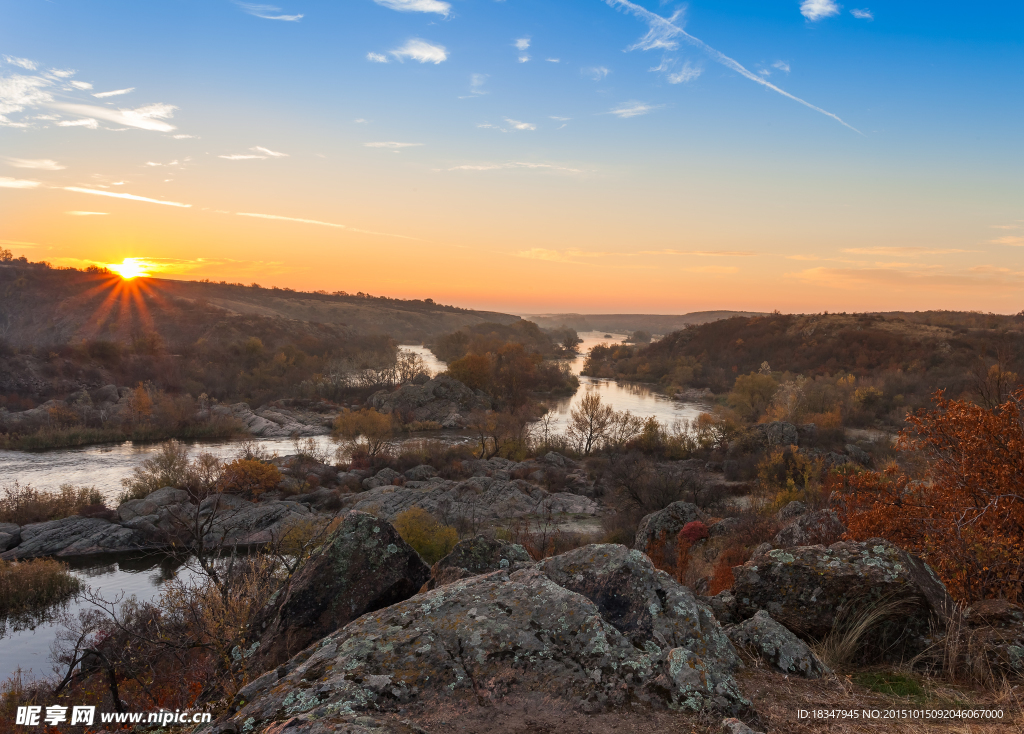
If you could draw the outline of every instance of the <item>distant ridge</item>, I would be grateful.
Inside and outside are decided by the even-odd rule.
[[[650,314],[583,314],[575,313],[553,314],[520,314],[523,318],[534,322],[544,328],[565,326],[581,331],[601,331],[625,333],[641,330],[654,334],[666,334],[683,329],[689,325],[706,323],[738,316],[763,316],[766,312],[722,311],[701,311],[678,315]]]

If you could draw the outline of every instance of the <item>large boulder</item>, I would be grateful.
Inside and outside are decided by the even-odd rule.
[[[252,628],[261,639],[257,654],[265,667],[276,666],[307,646],[363,615],[400,602],[414,595],[429,578],[430,569],[389,523],[365,513],[353,512],[347,514],[327,541],[323,551],[309,560],[296,574],[286,591],[261,612]]]
[[[665,562],[675,565],[677,557],[677,538],[679,531],[688,524],[695,521],[708,522],[706,515],[694,504],[677,500],[664,509],[646,516],[642,519],[635,537],[634,548],[650,556],[660,556]]]
[[[789,446],[798,444],[799,436],[797,426],[791,423],[779,421],[774,421],[758,425],[754,428],[761,436],[765,444],[769,446]]]
[[[382,413],[388,414],[397,413],[406,422],[435,422],[446,428],[466,428],[469,413],[490,409],[491,405],[489,399],[481,393],[476,392],[457,380],[446,375],[439,375],[422,385],[408,384],[393,392],[380,391],[370,396],[368,404]]]
[[[734,664],[736,652],[729,650],[726,658],[717,658],[709,644],[681,639],[680,647],[652,637],[644,639],[638,628],[626,635],[607,619],[601,606],[553,581],[539,566],[514,572],[499,571],[451,583],[374,613],[364,615],[239,691],[237,703],[242,706],[231,723],[251,734],[265,734],[287,719],[296,731],[307,732],[314,721],[324,729],[359,711],[395,711],[417,702],[431,705],[464,701],[487,705],[515,693],[539,692],[585,711],[639,705],[686,710],[740,710],[747,706],[728,671]],[[669,603],[655,594],[651,600],[663,616]],[[703,635],[713,619],[689,621]],[[574,571],[588,577],[583,557]],[[633,553],[634,564],[646,563],[640,554]],[[673,582],[665,575],[662,584],[665,591]],[[708,649],[703,658],[691,648]]]
[[[431,576],[423,590],[428,590],[464,578],[500,570],[514,571],[532,564],[532,558],[523,546],[477,534],[477,536],[458,542],[451,553],[435,563],[431,570]]]
[[[0,523],[0,552],[3,552],[17,545],[21,540],[21,528],[17,524],[11,523]]]
[[[733,569],[735,580],[732,591],[735,602],[734,616],[739,620],[748,619],[764,608],[773,618],[804,638],[822,639],[839,624],[851,624],[858,615],[885,605],[890,611],[879,621],[872,634],[881,645],[898,648],[900,644],[919,639],[928,632],[931,619],[945,620],[955,606],[945,587],[926,563],[881,538],[863,542],[837,542],[830,546],[813,546],[770,550]]]
[[[1024,676],[1024,607],[1003,600],[990,599],[976,602],[966,609],[959,625],[950,624],[944,634],[960,634],[969,639],[969,644],[958,644],[967,657],[980,652],[989,668],[995,675]],[[981,661],[976,658],[967,662],[976,665]]]
[[[819,678],[831,671],[814,653],[807,644],[788,629],[771,618],[767,611],[761,609],[753,617],[738,624],[726,628],[727,635],[737,646],[746,648],[750,653],[762,659],[778,672],[799,675],[806,678]]]
[[[772,545],[777,548],[785,548],[833,543],[841,538],[847,529],[834,510],[817,510],[798,515],[793,522],[779,531],[773,539]]]
[[[149,547],[153,544],[145,535],[136,530],[113,523],[105,519],[73,516],[62,519],[26,525],[20,528],[20,543],[0,555],[0,559],[13,560],[45,556],[68,556],[113,553]]]

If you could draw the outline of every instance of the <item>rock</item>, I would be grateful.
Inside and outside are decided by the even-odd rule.
[[[720,624],[727,625],[737,622],[736,607],[736,600],[730,589],[727,589],[714,596],[708,597],[704,596],[700,598],[712,611],[716,619]]]
[[[792,423],[777,421],[756,425],[754,429],[761,434],[766,444],[770,446],[786,446],[797,445],[799,439],[797,427]]]
[[[423,483],[403,487],[388,485],[344,497],[347,508],[371,512],[389,520],[411,507],[421,507],[448,525],[460,518],[488,521],[527,516],[543,512],[550,508],[552,512],[596,516],[602,511],[598,501],[583,496],[565,492],[550,493],[524,480],[503,480],[492,477],[476,477],[458,482],[435,477]]]
[[[500,570],[514,571],[533,564],[533,559],[521,545],[479,535],[473,538],[458,542],[451,553],[435,563],[430,572],[430,578],[422,590],[426,591],[450,583],[460,579]]]
[[[743,522],[739,517],[727,517],[710,526],[709,531],[710,537],[715,537],[726,536],[734,533],[742,526]]]
[[[839,542],[829,546],[814,546],[768,551],[733,569],[735,580],[731,593],[736,597],[736,615],[739,620],[748,619],[761,609],[766,609],[773,618],[804,638],[822,639],[842,620],[849,621],[858,613],[883,603],[901,603],[901,607],[879,623],[871,636],[885,649],[898,642],[903,643],[927,634],[932,616],[945,621],[953,607],[953,602],[942,583],[928,565],[885,540],[874,539],[864,542]]]
[[[151,493],[144,498],[126,501],[117,508],[117,515],[123,523],[140,516],[148,516],[158,514],[161,508],[188,503],[190,499],[188,492],[171,487],[165,487]]]
[[[814,442],[818,434],[818,428],[816,424],[812,423],[808,423],[797,426],[798,444],[801,445]]]
[[[844,448],[848,456],[855,462],[865,467],[871,466],[872,462],[871,456],[865,451],[854,444],[846,444]]]
[[[544,463],[561,468],[566,468],[572,464],[571,460],[564,456],[556,452],[549,452],[541,458]]]
[[[736,645],[744,647],[771,665],[776,671],[787,674],[794,674],[813,679],[819,678],[830,673],[830,669],[822,663],[808,646],[788,629],[774,620],[766,610],[760,610],[751,618],[725,629],[730,640]]]
[[[403,473],[407,479],[414,481],[424,481],[438,475],[438,472],[430,465],[423,464],[412,468]]]
[[[21,539],[20,527],[12,524],[4,523],[0,525],[0,553],[4,552],[16,546],[20,543]]]
[[[829,544],[838,541],[847,530],[835,512],[831,510],[818,510],[797,516],[795,521],[780,531],[773,539],[772,543],[775,548],[788,548],[796,546],[819,545]]]
[[[393,484],[395,479],[404,475],[388,467],[381,470],[371,478],[364,479],[362,482],[363,489],[368,490],[383,486],[388,486]]]
[[[198,509],[200,520],[212,513],[216,513],[207,536],[207,542],[242,546],[269,543],[284,536],[292,526],[315,519],[313,512],[301,503],[288,500],[266,500],[253,503],[232,494],[213,494],[204,499]],[[161,528],[166,519],[161,513]]]
[[[92,397],[93,402],[98,405],[111,404],[116,404],[120,398],[117,385],[109,384],[93,392]]]
[[[725,718],[721,724],[721,730],[722,734],[765,734],[762,732],[756,731],[742,721],[736,718]]]
[[[767,542],[763,542],[756,547],[753,552],[752,557],[755,556],[767,554],[773,547],[771,543]]]
[[[228,406],[216,406],[210,410],[213,415],[232,418],[238,421],[244,430],[255,436],[270,437],[310,436],[329,434],[330,429],[319,422],[311,424],[299,421],[295,416],[280,408],[261,408],[255,413],[247,403],[239,403]]]
[[[439,375],[422,385],[406,384],[394,392],[380,391],[370,396],[368,405],[385,414],[397,413],[406,422],[419,422],[432,421],[438,423],[444,428],[466,428],[469,414],[475,411],[491,409],[490,401],[460,382],[446,375]]]
[[[664,509],[646,516],[642,519],[635,537],[634,548],[650,556],[652,552],[659,553],[667,561],[674,564],[677,557],[677,535],[682,528],[690,522],[708,520],[703,512],[692,503],[678,501],[669,505]]]
[[[958,645],[965,648],[965,655],[981,653],[992,671],[1010,676],[1024,676],[1024,607],[1002,600],[988,599],[976,602],[966,609],[962,617],[969,642]],[[951,624],[945,634],[964,632]]]
[[[260,637],[259,658],[265,667],[277,666],[304,648],[365,614],[400,602],[414,595],[428,579],[431,571],[411,547],[405,543],[389,523],[362,512],[350,512],[331,535],[323,552],[310,559],[296,574],[286,592],[269,607],[262,611],[252,627]]]
[[[153,546],[142,532],[102,519],[72,516],[63,519],[21,526],[21,543],[0,555],[5,561],[44,556],[66,556],[100,554],[118,552]]]
[[[464,579],[361,617],[294,657],[279,671],[270,671],[241,690],[237,698],[242,707],[231,720],[251,733],[268,732],[272,724],[294,718],[322,722],[325,731],[342,717],[363,711],[393,711],[414,702],[430,705],[464,701],[486,706],[517,692],[537,692],[591,711],[636,705],[692,711],[711,710],[734,712],[748,708],[728,670],[736,656],[724,634],[716,630],[728,650],[726,658],[716,658],[701,622],[717,627],[713,619],[676,619],[678,633],[687,625],[702,631],[699,639],[681,641],[690,646],[668,648],[648,637],[640,649],[607,618],[598,604],[557,584],[537,567],[512,572],[500,571]],[[675,600],[686,599],[669,578],[664,574],[663,589]],[[594,577],[584,562],[584,552],[574,570],[585,578]],[[631,553],[633,564],[650,563],[640,553]],[[658,617],[665,617],[666,609],[655,594]],[[633,628],[632,639],[641,638],[640,628]],[[703,658],[690,648],[707,649]]]
[[[802,501],[794,500],[789,503],[778,512],[776,516],[780,521],[784,521],[792,519],[807,512],[807,506]]]

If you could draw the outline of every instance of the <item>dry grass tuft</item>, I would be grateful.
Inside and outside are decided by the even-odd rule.
[[[81,590],[81,582],[68,571],[68,566],[53,559],[36,559],[31,561],[11,562],[0,561],[0,617],[28,612],[34,612],[56,603],[63,601]]]
[[[50,492],[39,490],[29,485],[22,485],[16,480],[13,485],[4,486],[0,503],[0,522],[22,525],[59,519],[77,514],[83,509],[103,505],[105,500],[96,488],[76,487],[70,484],[63,484],[57,492]]]

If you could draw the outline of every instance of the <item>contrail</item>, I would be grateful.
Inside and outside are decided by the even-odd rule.
[[[675,48],[677,44],[670,39],[680,36],[687,42],[703,51],[714,60],[747,78],[824,115],[832,118],[844,126],[863,136],[863,133],[847,123],[835,114],[827,111],[789,93],[748,70],[738,62],[711,47],[704,42],[689,34],[682,28],[674,24],[672,20],[661,17],[628,0],[604,0],[612,8],[619,7],[631,12],[649,24],[650,30],[646,37],[630,48]]]

